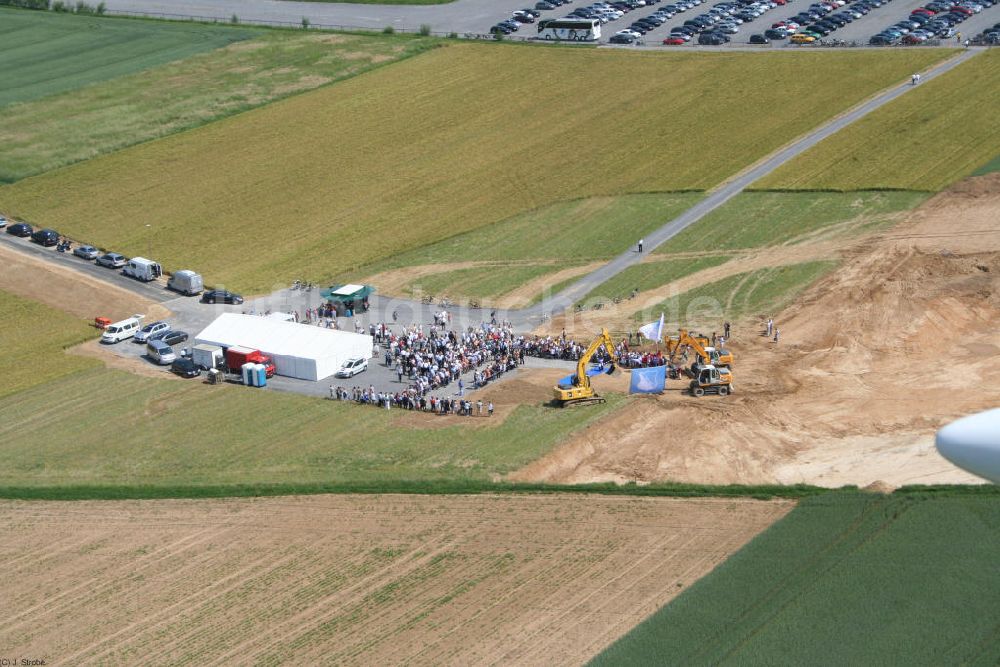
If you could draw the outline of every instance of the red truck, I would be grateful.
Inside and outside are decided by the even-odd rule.
[[[271,378],[275,373],[275,366],[272,359],[258,350],[238,346],[234,346],[227,349],[225,355],[226,364],[231,371],[238,372],[245,363],[259,363],[265,365],[266,378]]]

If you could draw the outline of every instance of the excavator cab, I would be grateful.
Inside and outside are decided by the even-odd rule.
[[[724,397],[732,392],[732,376],[728,369],[709,365],[699,367],[694,378],[690,382],[690,391],[693,396],[700,397],[708,393],[714,393]]]

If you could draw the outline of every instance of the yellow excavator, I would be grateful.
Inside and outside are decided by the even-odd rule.
[[[563,379],[554,389],[555,400],[561,407],[587,403],[602,403],[606,400],[599,396],[593,388],[587,370],[591,358],[602,348],[606,350],[610,359],[609,367],[600,371],[610,375],[614,372],[615,351],[613,341],[607,329],[603,328],[600,335],[593,341],[578,361],[576,373]]]
[[[706,345],[709,341],[704,336],[690,335],[688,331],[681,329],[677,338],[668,338],[665,342],[672,363],[677,350],[684,345],[690,346],[699,358],[691,367],[691,380],[689,386],[692,396],[700,397],[708,393],[714,393],[723,396],[733,393],[732,376],[729,366],[733,360],[732,354],[726,350],[721,351]]]
[[[709,345],[710,341],[707,337],[698,334],[692,335],[685,329],[680,329],[678,337],[665,339],[664,343],[672,362],[677,351],[685,345],[690,346],[699,357],[699,362],[704,365],[731,366],[733,362],[733,356],[731,352],[726,350],[719,350]]]

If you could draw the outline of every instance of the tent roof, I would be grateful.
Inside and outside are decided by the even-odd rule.
[[[334,285],[320,293],[322,297],[330,300],[345,301],[362,299],[375,292],[375,288],[369,285],[345,284],[347,285]]]
[[[258,316],[229,313],[223,313],[196,336],[196,341],[214,343],[229,346],[237,345],[262,350],[271,354],[319,359],[334,355],[338,349],[352,344],[354,339],[369,337],[354,333]]]

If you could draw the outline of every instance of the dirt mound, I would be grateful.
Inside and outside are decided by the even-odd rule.
[[[935,430],[952,418],[1000,404],[1000,269],[1000,231],[994,223],[1000,213],[1000,177],[969,180],[950,192],[937,195],[899,226],[844,251],[844,265],[812,287],[777,318],[783,337],[777,345],[761,335],[757,322],[739,322],[731,339],[737,358],[734,369],[736,394],[728,399],[708,398],[697,400],[672,390],[655,400],[637,400],[547,456],[513,475],[516,479],[570,482],[670,480],[721,483],[805,482],[831,486],[981,481],[941,459],[932,446]]]

